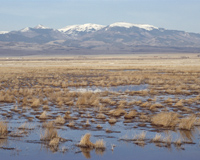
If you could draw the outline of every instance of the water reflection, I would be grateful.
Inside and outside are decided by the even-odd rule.
[[[100,92],[108,91],[113,92],[118,92],[133,91],[137,91],[144,90],[148,88],[148,85],[147,84],[143,84],[141,85],[127,85],[121,86],[109,87],[105,87],[89,86],[85,87],[85,88],[81,87],[77,88],[75,87],[71,87],[67,88],[71,91],[70,92],[95,92],[93,93]]]
[[[5,146],[7,146],[8,142],[7,137],[0,137],[0,147]]]
[[[92,152],[93,148],[84,148],[80,147],[80,149],[83,155],[86,159],[91,159],[91,150]],[[103,156],[104,155],[104,151],[106,150],[99,149],[95,149],[96,156],[97,155]]]
[[[193,141],[195,133],[195,129],[191,130],[179,130],[180,135],[183,140],[188,140]]]
[[[41,143],[41,150],[45,150],[46,152],[50,152],[49,151],[53,153],[55,153],[59,151],[59,146],[52,146],[48,145],[48,142],[43,142],[45,143]]]
[[[90,151],[94,150],[91,148],[80,148],[81,151],[83,155],[86,159],[90,159],[91,157]]]

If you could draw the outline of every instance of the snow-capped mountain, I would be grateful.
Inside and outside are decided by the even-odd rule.
[[[28,27],[21,29],[20,32],[26,32],[30,31],[30,27]]]
[[[11,50],[22,50],[26,48],[26,51],[34,49],[41,50],[41,52],[51,52],[74,53],[76,52],[81,53],[108,53],[106,52],[113,53],[123,53],[146,52],[200,52],[200,34],[196,33],[191,33],[183,31],[174,30],[170,30],[156,27],[152,25],[146,24],[135,24],[124,22],[117,22],[106,26],[102,25],[89,23],[80,25],[75,25],[67,26],[58,30],[43,26],[44,25],[38,25],[35,27],[27,27],[17,31],[5,32],[0,32],[0,52],[3,47],[4,50],[10,49],[9,52],[13,52]],[[29,46],[28,49],[26,47]]]
[[[36,29],[51,29],[48,27],[44,26],[40,24],[38,24],[38,25],[33,28]]]
[[[0,36],[0,41],[9,41],[20,42],[37,43],[47,43],[50,41],[52,41],[62,39],[67,39],[66,35],[65,35],[59,31],[58,30],[47,27],[44,26],[39,24],[40,25],[38,25],[34,27],[26,27],[20,30],[16,31],[12,31],[6,34]]]
[[[5,34],[9,33],[9,31],[0,31],[0,34]]]
[[[68,35],[79,35],[81,33],[89,33],[97,31],[105,27],[104,25],[95,24],[87,23],[88,24],[76,25],[70,25],[60,29],[58,29],[59,31],[64,33]]]
[[[43,26],[43,25],[40,24],[36,26],[32,28],[33,27],[27,27],[20,30],[22,32],[28,32],[34,29],[43,29],[43,30],[47,29],[51,29],[51,28]]]
[[[109,27],[119,27],[128,28],[135,27],[147,30],[148,31],[150,31],[154,29],[158,29],[159,28],[152,25],[144,24],[135,24],[124,22],[115,22],[117,23],[110,24]]]

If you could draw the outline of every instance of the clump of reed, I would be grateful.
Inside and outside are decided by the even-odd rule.
[[[58,124],[62,124],[62,126],[65,122],[65,119],[59,115],[55,120],[55,123]]]
[[[75,125],[74,121],[70,121],[67,126],[70,127],[74,127]]]
[[[157,126],[168,127],[174,127],[178,124],[179,120],[178,116],[180,116],[176,113],[172,112],[163,112],[159,113],[153,116],[151,119],[152,124]]]
[[[20,126],[19,127],[18,129],[27,130],[25,129],[29,130],[33,129],[33,126],[32,128],[28,122],[26,122],[24,123]]]
[[[195,115],[191,115],[185,118],[183,118],[181,119],[178,127],[179,127],[179,129],[187,130],[191,130],[194,125],[196,121],[196,116]]]
[[[174,143],[176,147],[180,147],[183,143],[181,139],[182,138],[178,138]]]
[[[142,107],[150,107],[151,105],[151,103],[149,102],[145,102],[140,105]]]
[[[119,104],[118,107],[121,108],[122,108],[128,103],[124,100],[122,100],[117,103]]]
[[[106,99],[101,99],[101,103],[105,103],[111,105],[115,105],[117,103],[109,98],[104,98]]]
[[[173,103],[173,99],[169,98],[164,101],[165,103],[172,104]]]
[[[43,127],[45,127],[45,132],[43,133],[41,133],[40,139],[44,141],[50,141],[55,138],[58,138],[59,137],[57,131],[54,127],[53,122],[48,122],[44,124],[43,123]]]
[[[182,107],[183,105],[183,100],[178,100],[180,101],[176,102],[174,106],[177,107]]]
[[[164,142],[168,145],[166,146],[170,146],[172,142],[172,136],[170,134],[166,136],[163,140],[163,142]]]
[[[134,139],[133,137],[134,140],[144,141],[146,137],[146,133],[147,132],[143,131],[139,134],[134,135]]]
[[[105,145],[105,141],[104,143],[103,139],[97,140],[95,143],[95,144],[90,141],[91,135],[90,133],[87,133],[83,136],[82,137],[79,144],[78,145],[79,147],[88,148],[92,148],[104,150],[106,148]]]
[[[43,128],[53,128],[54,126],[54,122],[52,121],[48,121],[50,122],[44,122],[42,125]]]
[[[136,110],[132,110],[131,112],[130,110],[128,114],[127,112],[124,116],[125,119],[130,119],[134,118],[137,114],[137,111]]]
[[[153,139],[151,140],[156,143],[157,142],[162,142],[162,138],[161,134],[157,133]]]
[[[87,126],[90,126],[90,123],[88,119],[87,120],[85,125]]]
[[[146,122],[144,121],[149,121],[150,120],[149,116],[144,114],[145,113],[141,113],[141,115],[139,117],[141,121]]]
[[[103,113],[99,113],[96,117],[98,119],[106,119],[106,117]]]
[[[151,110],[155,110],[157,108],[163,108],[163,105],[159,103],[155,103],[157,104],[153,104],[148,108]]]
[[[111,120],[110,118],[108,122],[111,124],[114,124],[118,121],[114,118],[111,118]]]
[[[42,111],[44,112],[38,117],[41,119],[47,119],[48,118],[47,113],[46,111]]]
[[[70,112],[66,112],[64,116],[65,119],[71,119],[73,117],[70,116]]]
[[[39,107],[40,105],[40,99],[33,99],[31,106],[34,107]]]
[[[51,149],[51,150],[56,151],[58,150],[58,147],[60,139],[59,137],[54,137],[56,138],[51,139],[49,143],[49,145]]]
[[[94,144],[90,141],[91,134],[89,133],[87,133],[83,136],[82,137],[79,144],[78,145],[79,147],[92,148],[96,145]]]
[[[97,149],[105,150],[106,146],[105,148],[105,141],[104,143],[103,139],[99,139],[101,140],[97,140],[94,145],[96,150]]]
[[[120,108],[118,109],[110,110],[108,114],[112,115],[113,116],[118,117],[122,115],[126,114],[126,111]]]
[[[50,109],[49,106],[45,105],[43,106],[43,110],[49,110]]]
[[[96,128],[101,129],[102,127],[99,123],[96,127]]]
[[[0,136],[6,136],[8,133],[8,127],[6,123],[2,121],[0,121]]]
[[[76,102],[76,105],[85,105],[98,106],[99,104],[99,99],[98,94],[94,94],[91,92],[86,92],[81,94],[80,94]]]

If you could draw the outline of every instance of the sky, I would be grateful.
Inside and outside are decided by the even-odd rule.
[[[157,27],[176,30],[181,30],[185,31],[190,32],[200,33],[200,0],[0,0],[0,31],[4,31],[19,30],[26,27],[33,27],[39,24],[55,29],[59,29],[69,25],[91,23],[107,25],[117,22],[127,22],[137,24],[148,24],[153,25]]]

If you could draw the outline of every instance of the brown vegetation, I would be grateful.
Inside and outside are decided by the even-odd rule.
[[[92,148],[96,145],[94,144],[90,141],[91,134],[89,133],[87,133],[83,136],[82,137],[80,143],[77,145],[81,147]]]
[[[124,116],[125,119],[130,119],[134,118],[137,114],[137,111],[133,110],[131,111],[127,114],[127,112]]]
[[[183,118],[181,119],[178,127],[179,127],[179,129],[187,130],[191,130],[194,125],[196,121],[196,116],[195,115],[191,115],[185,118]]]
[[[8,128],[6,123],[2,121],[0,121],[0,137],[5,136],[8,134]]]
[[[163,112],[159,113],[153,116],[151,120],[152,124],[154,125],[166,127],[175,127],[178,123],[179,121],[178,114],[173,112]]]
[[[176,132],[180,132],[182,139],[193,140],[193,132],[200,123],[196,119],[200,116],[199,112],[200,96],[200,72],[199,61],[193,67],[193,63],[188,61],[184,66],[177,59],[169,59],[165,58],[154,61],[154,58],[147,60],[144,56],[142,62],[134,57],[123,60],[119,59],[116,60],[107,58],[99,60],[93,57],[92,60],[87,59],[88,63],[84,61],[72,59],[57,61],[42,60],[38,61],[24,60],[0,61],[0,102],[1,118],[9,122],[9,120],[15,120],[16,115],[23,119],[32,121],[30,123],[37,123],[35,128],[31,128],[37,130],[41,125],[44,131],[41,135],[41,140],[55,150],[62,141],[58,136],[58,131],[62,128],[64,130],[81,129],[85,129],[93,131],[95,127],[99,129],[107,122],[111,124],[122,121],[125,123],[119,123],[120,127],[127,129],[126,125],[131,128],[146,129],[151,121],[152,127],[168,127],[166,128],[156,128],[157,133],[151,142],[162,143],[163,146],[170,145],[172,137],[167,136],[164,141],[162,135],[165,130],[172,130]],[[24,136],[29,134],[30,127],[28,123],[25,123],[19,127],[10,127],[8,132],[7,123],[0,121],[0,137],[5,139],[9,136]],[[138,87],[144,84],[148,87],[137,90],[112,92],[109,87],[114,86],[114,87],[130,85],[138,85]],[[95,143],[90,142],[90,134],[79,143],[86,147],[99,148],[104,148],[105,144],[103,140],[99,140]],[[101,87],[106,90],[102,92],[80,92],[78,89],[91,86]],[[138,144],[144,145],[147,141],[145,131],[135,137]],[[184,143],[180,138],[173,143],[178,146]],[[103,131],[110,133],[115,132],[108,129]],[[48,121],[51,117],[52,121],[43,123],[44,120]],[[36,121],[35,117],[41,119]],[[65,124],[69,127],[74,128],[68,129]],[[47,112],[52,115],[47,116]],[[77,118],[80,120],[74,122]],[[198,61],[194,58],[193,61]],[[112,60],[112,65],[109,64]],[[29,66],[29,61],[32,66]],[[103,123],[100,125],[96,124]]]
[[[64,124],[65,123],[65,119],[63,117],[59,116],[58,116],[55,121],[56,124]]]
[[[52,127],[48,128],[46,128],[44,134],[41,134],[41,140],[49,141],[55,138],[58,138],[58,134],[56,129]]]

